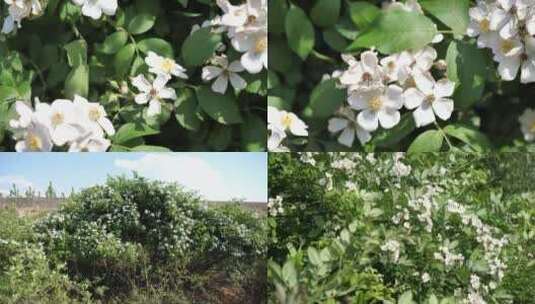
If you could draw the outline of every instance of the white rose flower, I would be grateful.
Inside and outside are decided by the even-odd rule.
[[[162,99],[169,99],[173,100],[177,99],[175,90],[171,88],[167,88],[166,85],[170,78],[163,75],[158,75],[152,85],[143,75],[139,75],[132,79],[132,84],[141,92],[135,96],[135,102],[138,104],[145,104],[149,103],[149,107],[147,113],[149,116],[153,116],[157,115],[161,113],[161,103]]]
[[[349,96],[348,101],[352,108],[361,111],[356,118],[361,127],[368,131],[374,131],[378,129],[379,124],[386,129],[390,129],[399,123],[400,119],[400,114],[399,110],[403,107],[403,100],[402,95],[403,91],[399,86],[393,85],[386,87],[363,91],[355,91]]]
[[[112,16],[116,13],[118,6],[117,0],[71,0],[77,5],[82,6],[82,14],[96,20],[101,18],[102,14],[109,15],[107,16]]]
[[[97,129],[102,128],[108,135],[112,136],[116,133],[113,125],[109,119],[108,120],[107,114],[103,106],[98,103],[91,103],[86,99],[78,95],[75,95],[73,102],[80,116],[83,120],[83,125],[87,125],[88,129]]]
[[[237,73],[245,71],[240,61],[233,61],[230,65],[227,56],[217,56],[212,59],[212,62],[217,66],[207,66],[203,68],[202,73],[202,79],[205,81],[209,81],[215,78],[218,78],[214,82],[211,87],[213,91],[224,95],[227,90],[228,85],[229,81],[236,90],[243,90],[247,85],[246,81]]]
[[[185,74],[187,70],[175,62],[175,60],[168,58],[164,58],[149,50],[148,55],[145,59],[146,64],[149,66],[149,72],[159,75],[162,74],[168,77],[175,76],[181,78],[186,79],[189,77]]]
[[[442,79],[436,82],[434,79],[429,73],[425,73],[419,71],[413,74],[413,75],[417,88],[409,88],[404,94],[404,98],[405,106],[409,109],[417,109],[413,112],[413,116],[418,127],[426,126],[436,121],[435,115],[444,120],[449,119],[454,109],[454,103],[452,99],[448,98],[453,94],[455,87],[454,83],[446,79]]]

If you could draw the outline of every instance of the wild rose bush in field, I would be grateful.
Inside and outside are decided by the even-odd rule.
[[[266,136],[266,114],[264,97],[267,93],[267,0],[232,1],[180,0],[176,1],[144,0],[127,1],[115,0],[98,1],[76,0],[5,0],[0,2],[0,20],[2,27],[0,38],[0,148],[11,151],[100,151],[235,150],[258,151],[265,150]]]
[[[272,84],[268,99],[269,149],[273,151],[401,151],[429,152],[460,149],[474,151],[497,149],[532,149],[535,117],[531,97],[535,80],[535,5],[532,1],[480,0],[417,0],[395,1],[384,0],[354,1],[328,0],[306,1],[272,0],[269,5],[270,22],[269,33],[271,67],[269,77]]]
[[[270,298],[274,303],[389,303],[529,303],[535,294],[534,290],[528,282],[534,279],[533,272],[535,224],[531,216],[535,210],[533,204],[533,156],[515,153],[502,155],[452,154],[424,154],[408,157],[404,154],[303,153],[299,154],[275,154],[270,156],[270,226],[273,245],[270,249],[269,277],[272,287]],[[524,181],[509,187],[510,180]]]

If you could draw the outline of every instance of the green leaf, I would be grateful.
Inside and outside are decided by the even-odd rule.
[[[286,14],[288,10],[288,5],[286,0],[270,0],[269,4],[268,15],[268,20],[269,20],[268,24],[269,32],[278,34],[283,33],[285,29],[284,25]]]
[[[199,66],[203,65],[206,61],[212,57],[221,42],[221,35],[213,33],[210,28],[203,28],[196,31],[189,36],[184,42],[182,46],[182,56],[184,63],[188,66]]]
[[[70,72],[67,77],[65,81],[65,88],[64,86],[65,93],[68,98],[73,98],[76,94],[84,97],[88,97],[89,85],[89,69],[87,65],[79,65]]]
[[[487,59],[483,51],[479,49],[473,44],[461,41],[452,41],[449,46],[446,57],[448,78],[456,83],[456,90],[454,95],[455,105],[458,108],[468,108],[480,101],[484,91],[487,77]]]
[[[234,96],[230,93],[223,95],[213,92],[208,86],[201,86],[196,92],[199,103],[202,109],[213,119],[222,124],[237,124],[243,122],[240,111]]]
[[[135,47],[133,44],[129,44],[125,46],[115,55],[114,60],[114,67],[117,75],[121,77],[126,75],[130,69],[135,53]]]
[[[67,53],[68,62],[71,67],[77,67],[81,65],[87,65],[87,45],[85,40],[77,40],[71,42],[64,46]]]
[[[282,274],[283,280],[287,283],[289,287],[295,287],[297,284],[297,272],[295,268],[294,262],[291,260],[287,260],[289,261],[286,261],[282,269]]]
[[[120,30],[112,34],[107,37],[106,38],[100,48],[99,51],[105,54],[114,54],[118,52],[126,43],[128,38],[128,34],[125,30]]]
[[[158,38],[147,38],[138,42],[137,46],[141,52],[147,54],[150,50],[161,56],[169,58],[174,58],[174,52],[173,48],[170,43],[162,39]]]
[[[136,35],[144,33],[148,31],[154,26],[156,18],[155,16],[150,14],[143,13],[137,15],[133,18],[132,18],[128,24],[127,29],[131,34]]]
[[[339,109],[346,99],[347,96],[345,91],[340,89],[336,87],[336,80],[330,79],[331,80],[324,81],[315,87],[310,96],[310,101],[309,106],[312,111],[313,117],[320,118],[327,118],[333,115],[333,113]]]
[[[191,131],[198,131],[201,123],[197,113],[198,102],[194,93],[193,89],[186,88],[181,91],[180,95],[177,96],[177,100],[175,102],[175,116],[180,125],[185,128]]]
[[[402,294],[398,300],[398,304],[413,304],[413,296],[411,291],[406,291],[406,292]]]
[[[322,27],[328,27],[332,26],[337,23],[338,19],[340,15],[341,4],[341,0],[316,0],[315,4],[312,8],[310,14],[311,19],[317,26]]]
[[[317,266],[322,264],[322,260],[319,253],[315,248],[311,246],[307,250],[308,259],[312,264]]]
[[[428,300],[428,304],[439,304],[438,298],[433,294],[431,294]]]
[[[418,50],[431,43],[437,32],[435,25],[430,19],[418,13],[412,12],[408,12],[401,10],[394,9],[386,11],[381,15],[368,27],[360,33],[355,41],[348,47],[347,51],[353,51],[362,48],[376,48],[381,52],[387,54],[397,53],[405,50],[412,49]]]
[[[349,14],[351,19],[356,26],[360,29],[364,29],[371,25],[376,18],[381,14],[381,10],[377,6],[367,2],[360,1],[354,2],[349,3]]]
[[[408,113],[402,115],[400,123],[391,129],[387,130],[382,130],[376,135],[374,137],[372,142],[378,147],[383,148],[391,147],[398,143],[414,131],[416,128],[414,120],[412,114]]]
[[[113,143],[120,145],[125,143],[133,139],[134,139],[146,136],[158,134],[160,131],[153,129],[146,125],[139,123],[127,123],[120,127],[119,129],[113,137]]]
[[[420,153],[427,152],[439,152],[442,147],[444,138],[442,132],[435,130],[429,130],[419,135],[412,143],[408,149],[407,153],[410,154]]]
[[[266,151],[267,133],[267,127],[265,121],[259,117],[255,115],[250,115],[246,117],[246,118],[240,128],[241,136],[241,147],[243,151],[254,152]]]
[[[312,24],[303,10],[293,4],[286,15],[285,24],[285,28],[289,46],[302,60],[305,60],[313,49],[315,44],[314,29]]]
[[[442,0],[420,0],[419,2],[423,8],[453,30],[456,35],[463,35],[465,34],[470,21],[469,14],[469,10],[470,0],[450,0],[446,1]]]
[[[490,141],[487,136],[472,127],[460,124],[456,124],[452,125],[449,125],[443,129],[446,134],[455,138],[465,143],[477,152],[482,152],[487,151],[492,148]]]
[[[159,146],[145,145],[141,145],[130,149],[130,151],[135,152],[170,152],[172,151],[168,148]]]

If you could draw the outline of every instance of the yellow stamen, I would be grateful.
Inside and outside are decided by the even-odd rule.
[[[512,40],[503,40],[501,44],[501,47],[502,53],[506,54],[508,53],[514,48],[514,44]]]
[[[89,111],[89,116],[90,120],[94,121],[98,121],[101,117],[101,114],[98,108],[96,107],[92,107]]]
[[[286,129],[289,129],[293,122],[293,120],[289,113],[285,113],[287,114],[284,114],[281,120],[281,122],[282,126]]]
[[[267,49],[268,45],[268,41],[267,37],[263,37],[258,40],[257,41],[255,45],[255,52],[258,53],[262,53]]]
[[[34,134],[33,133],[29,133],[27,136],[26,140],[27,146],[28,147],[30,151],[40,151],[42,146],[42,142],[40,138]]]
[[[165,72],[170,73],[173,68],[175,64],[174,60],[170,59],[164,59],[163,63],[162,64],[162,68]]]
[[[486,33],[490,31],[490,23],[488,19],[483,19],[480,23],[479,22],[480,30],[482,33]]]
[[[57,126],[63,123],[64,119],[64,115],[62,113],[58,112],[57,112],[52,115],[51,120],[53,126]]]
[[[382,108],[383,104],[383,102],[381,98],[381,96],[375,96],[369,100],[369,107],[374,111],[378,111]]]
[[[429,95],[425,98],[425,102],[430,103],[428,104],[432,104],[436,99],[434,95]]]

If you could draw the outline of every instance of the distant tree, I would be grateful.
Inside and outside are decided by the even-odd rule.
[[[54,188],[51,181],[50,181],[46,191],[45,193],[45,197],[48,198],[57,198],[57,196]]]
[[[16,185],[14,184],[12,184],[11,189],[9,191],[9,197],[12,198],[16,198],[20,197],[20,191]]]
[[[27,198],[32,199],[36,197],[36,193],[35,188],[34,190],[31,186],[27,188],[25,192],[25,198]]]

